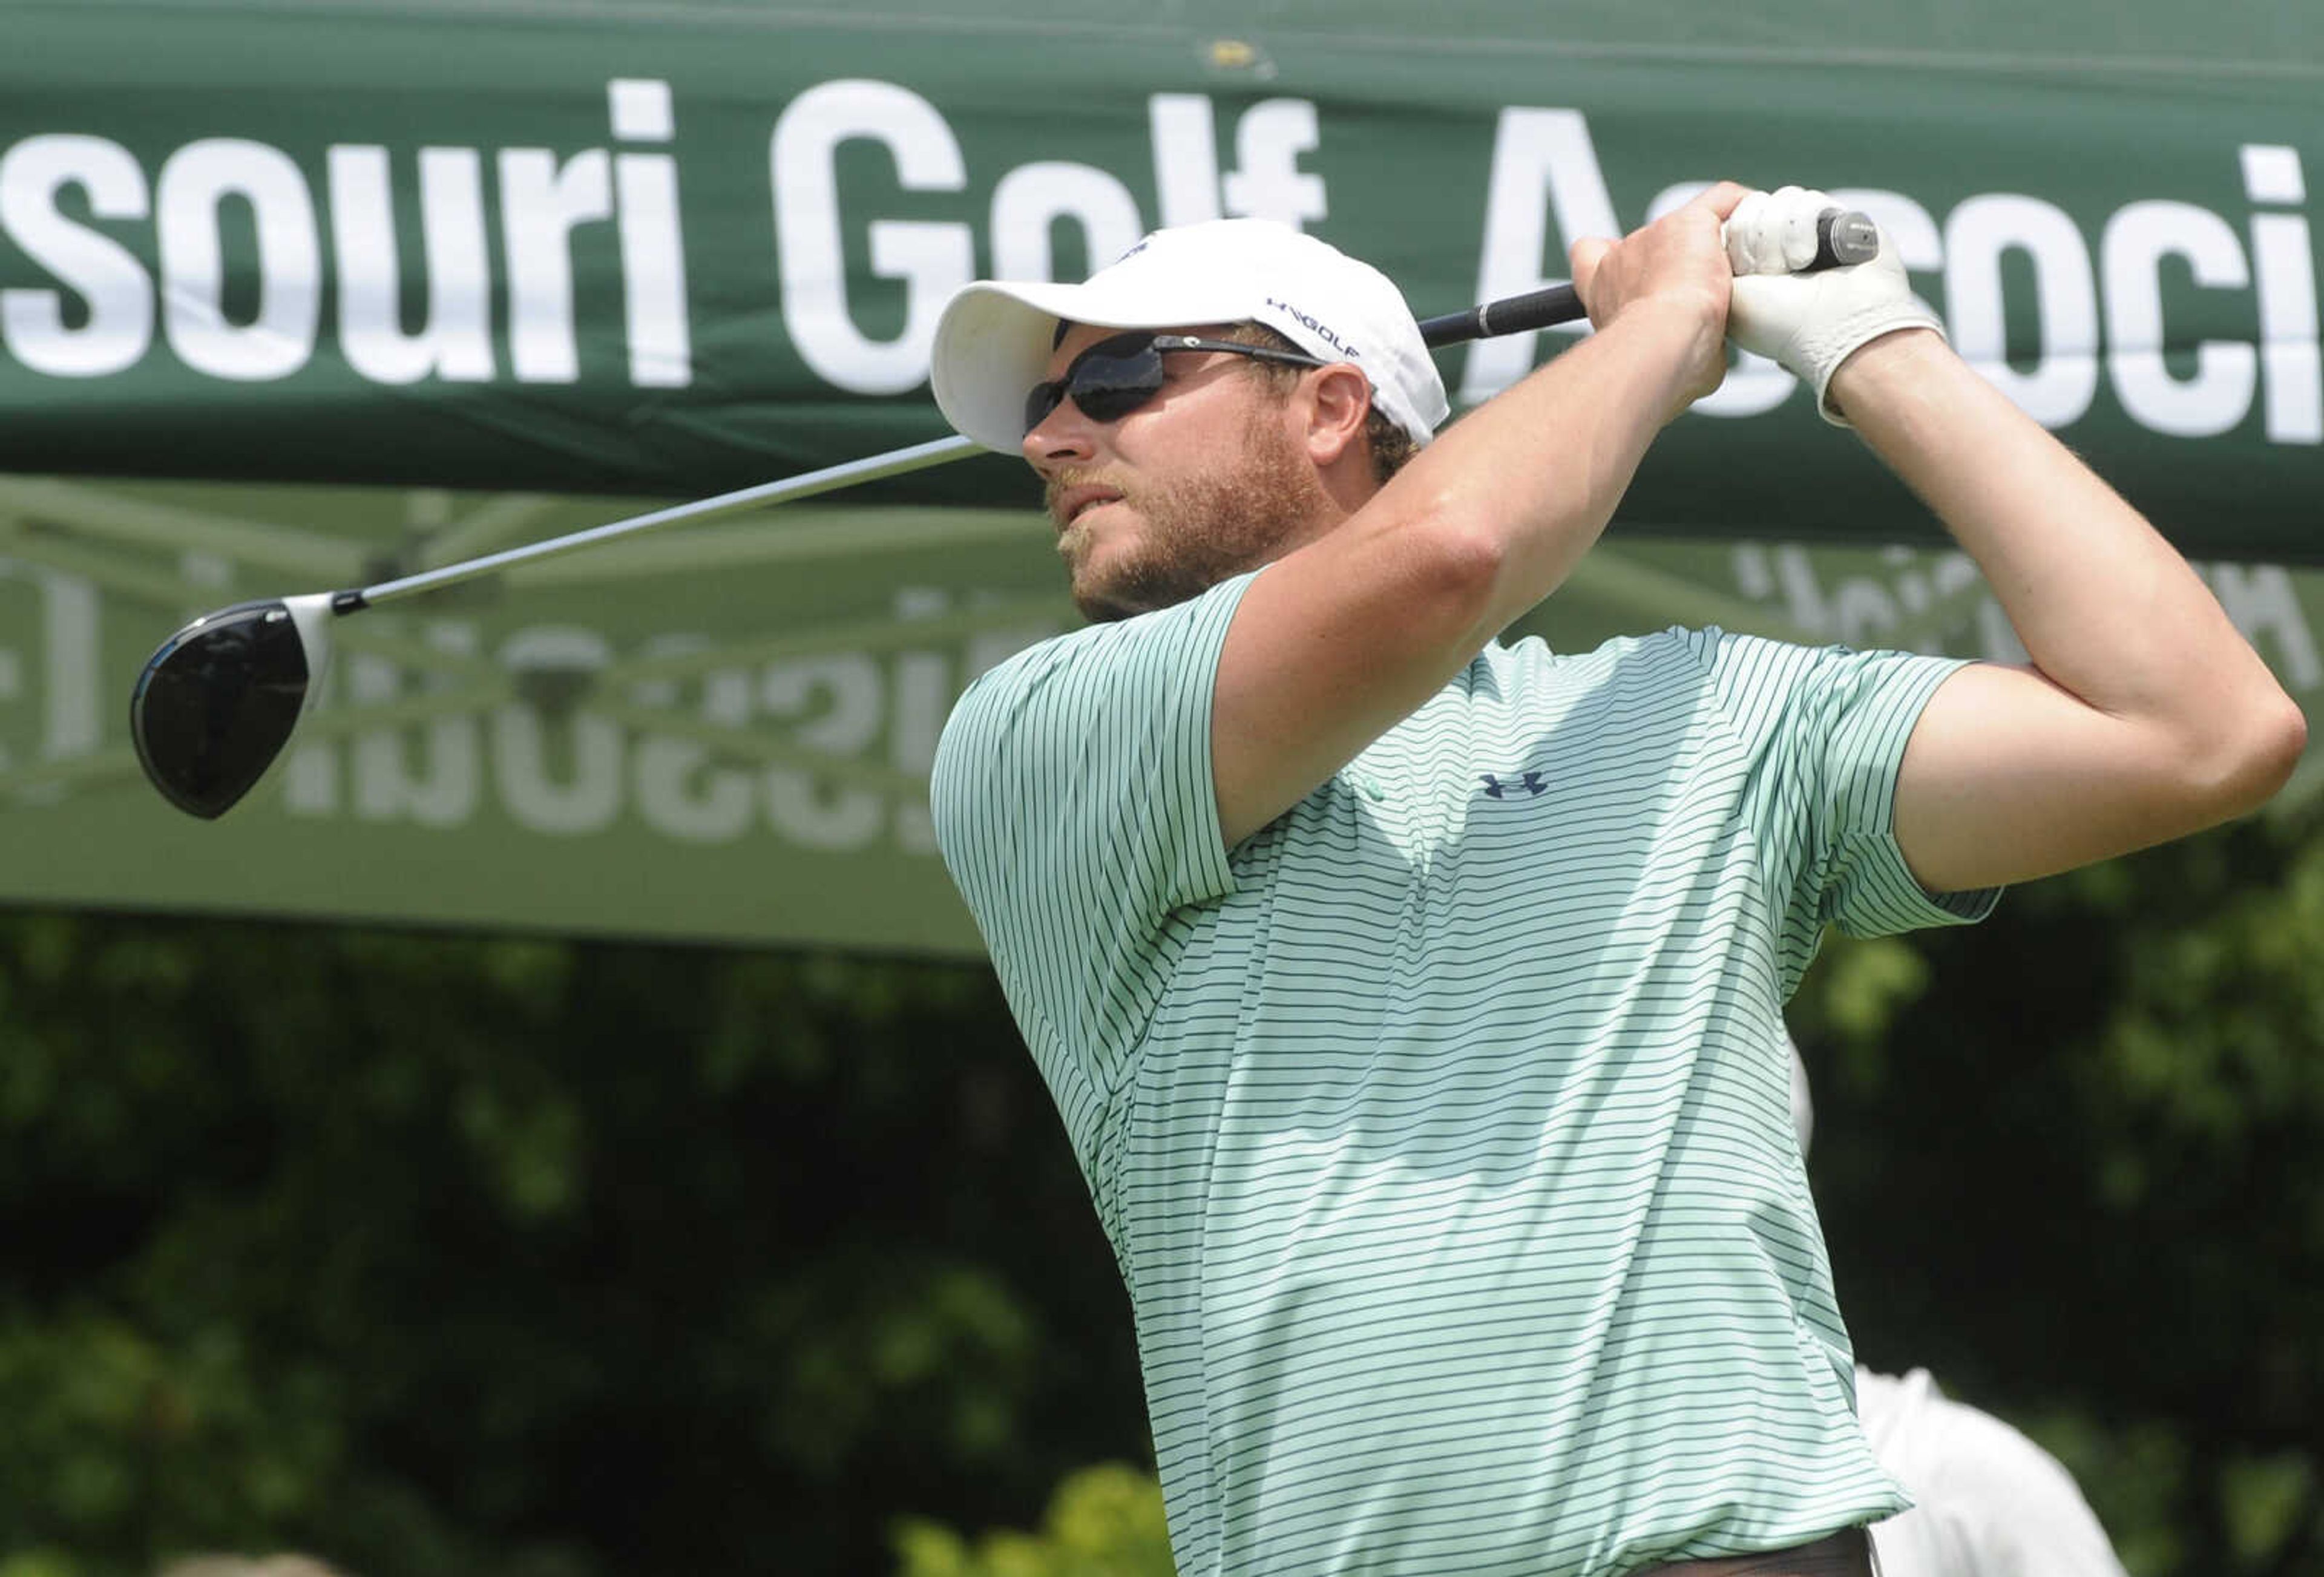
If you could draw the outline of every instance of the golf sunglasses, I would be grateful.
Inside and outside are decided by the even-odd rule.
[[[1165,380],[1162,355],[1181,351],[1222,352],[1296,366],[1319,367],[1332,364],[1305,353],[1266,346],[1179,335],[1134,331],[1103,339],[1076,355],[1061,378],[1036,383],[1025,400],[1025,431],[1031,432],[1068,398],[1093,421],[1111,424],[1144,405],[1162,389]]]

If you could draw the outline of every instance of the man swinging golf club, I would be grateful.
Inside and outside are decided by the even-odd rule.
[[[935,393],[954,425],[988,447],[1018,446],[1044,482],[1077,603],[1101,622],[1027,650],[979,680],[946,726],[933,783],[940,842],[1075,1148],[1130,1293],[1176,1557],[1181,1572],[1834,1576],[1869,1570],[1864,1526],[1904,1507],[1855,1422],[1850,1355],[1789,1119],[1782,1010],[1829,921],[1862,934],[1978,918],[2002,886],[2182,835],[2255,807],[2286,778],[2304,741],[2301,717],[2188,567],[2133,510],[1951,354],[1894,257],[1803,275],[1825,198],[1723,185],[1625,239],[1577,244],[1572,269],[1597,332],[1436,437],[1445,396],[1400,296],[1380,274],[1309,237],[1250,220],[1162,231],[1083,285],[978,283],[949,305],[934,351]],[[1923,497],[1984,572],[2032,659],[2019,669],[1674,630],[1569,655],[1495,635],[1555,589],[1601,530],[1658,429],[1720,382],[1728,340],[1781,360]]]

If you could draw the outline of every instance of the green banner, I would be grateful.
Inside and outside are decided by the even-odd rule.
[[[168,807],[140,776],[126,735],[127,698],[144,657],[187,616],[243,597],[349,584],[378,565],[426,566],[611,518],[627,504],[538,494],[0,478],[0,901],[279,914],[583,933],[971,953],[979,944],[932,847],[926,778],[942,721],[968,678],[1023,645],[1074,624],[1045,518],[1033,512],[807,506],[621,544],[334,622],[334,654],[319,700],[271,778],[218,822],[198,822]],[[1618,530],[1523,627],[1564,649],[1672,623],[1714,623],[1791,638],[2013,657],[2007,626],[1958,553],[1631,539]],[[2263,564],[2205,563],[2224,604],[2312,715],[2324,706],[2324,575]],[[2288,803],[2324,778],[2312,764]]]
[[[1296,223],[1381,264],[1426,315],[1558,276],[1570,239],[1630,227],[1708,178],[1812,181],[1880,218],[1960,349],[2039,419],[2067,436],[2196,557],[2324,562],[2315,504],[2324,416],[2309,172],[2324,154],[2324,32],[2307,7],[2121,7],[2097,41],[2032,7],[1869,5],[1807,23],[1750,9],[1652,5],[1617,23],[1513,3],[1431,8],[1372,0],[1262,7],[943,4],[816,13],[762,4],[313,0],[16,0],[0,70],[0,470],[695,496],[936,436],[924,386],[928,335],[948,292],[975,274],[1075,277],[1157,223],[1250,213]],[[1632,528],[1707,537],[1934,540],[1923,515],[1858,447],[1826,432],[1783,374],[1748,364],[1658,445],[1625,511]],[[1481,399],[1567,340],[1549,333],[1444,353],[1458,398]],[[1022,478],[997,458],[893,485],[886,498],[991,505],[1022,500]]]
[[[2202,9],[2126,0],[2095,39],[2083,17],[1997,0],[1787,10],[1650,0],[1591,13],[1498,0],[1432,9],[1383,0],[1184,1],[931,0],[809,12],[765,0],[0,0],[0,898],[947,951],[975,945],[929,844],[924,779],[941,718],[969,675],[1072,620],[1023,467],[998,456],[922,474],[833,505],[672,533],[346,621],[324,697],[273,779],[215,825],[173,813],[139,779],[124,731],[128,689],[154,642],[189,615],[243,597],[359,585],[626,514],[936,438],[926,348],[943,300],[972,276],[1078,277],[1157,224],[1250,213],[1300,225],[1381,264],[1426,315],[1556,279],[1572,239],[1628,229],[1713,177],[1814,182],[1879,218],[1964,355],[2090,458],[2197,559],[2233,614],[2312,712],[2323,685],[2317,649],[2324,566],[2324,403],[2310,174],[2324,159],[2324,13],[2307,4]],[[1920,508],[1775,369],[1747,362],[1655,447],[1608,543],[1532,623],[1561,647],[1673,622],[2008,657],[2006,628]],[[1572,339],[1559,331],[1443,352],[1456,404],[1482,400]]]

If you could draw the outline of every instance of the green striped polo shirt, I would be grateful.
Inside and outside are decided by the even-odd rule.
[[[1930,899],[1910,876],[1890,831],[1893,787],[1908,732],[1954,662],[1677,630],[1563,656],[1534,640],[1489,646],[1425,704],[1282,816],[1229,852],[1218,825],[1209,746],[1213,675],[1246,576],[1175,608],[1045,641],[979,678],[946,724],[932,783],[939,842],[1072,1140],[1130,1294],[1174,1550],[1184,1575],[1365,1572],[1610,1577],[1664,1562],[1788,1546],[1903,1508],[1854,1421],[1852,1360],[1789,1115],[1789,1064],[1779,1014],[1830,922],[1865,935],[1979,917],[1992,895]]]

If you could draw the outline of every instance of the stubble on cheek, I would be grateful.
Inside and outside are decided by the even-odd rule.
[[[1255,420],[1240,454],[1222,457],[1219,468],[1164,482],[1085,473],[1052,479],[1047,493],[1052,504],[1065,488],[1091,482],[1121,493],[1120,503],[1086,513],[1061,530],[1057,549],[1070,570],[1073,599],[1086,618],[1107,622],[1185,602],[1224,580],[1269,561],[1300,536],[1324,496],[1314,474]],[[1112,512],[1101,525],[1090,516]]]

